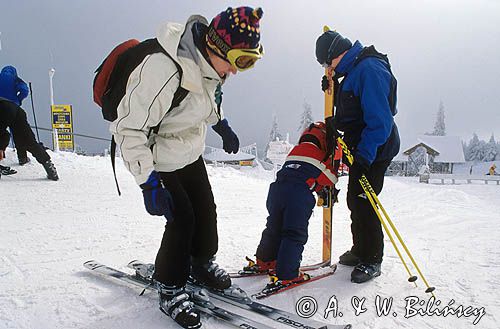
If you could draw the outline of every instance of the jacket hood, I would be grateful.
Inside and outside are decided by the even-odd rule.
[[[2,69],[1,74],[9,74],[17,77],[17,69],[16,71],[15,67],[11,66],[6,66]]]
[[[181,82],[181,87],[195,93],[202,93],[203,89],[202,82],[203,78],[209,78],[220,82],[221,79],[217,73],[202,55],[196,47],[193,36],[192,29],[193,25],[198,22],[208,26],[207,19],[199,15],[193,15],[188,20],[186,24],[172,23],[167,23],[161,26],[157,34],[157,38],[160,44],[166,51],[181,67],[183,71]]]

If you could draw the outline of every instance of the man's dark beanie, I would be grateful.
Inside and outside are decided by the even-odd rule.
[[[322,65],[325,63],[331,63],[332,60],[337,57],[344,52],[352,47],[352,43],[349,39],[345,38],[337,32],[331,30],[326,32],[325,32],[317,39],[316,44],[316,53],[317,61]]]

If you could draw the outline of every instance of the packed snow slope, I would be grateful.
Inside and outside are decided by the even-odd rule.
[[[0,328],[108,328],[112,329],[145,328],[177,328],[175,324],[158,310],[156,297],[152,292],[139,297],[139,290],[95,275],[82,267],[83,262],[93,259],[126,271],[126,264],[133,259],[153,261],[163,233],[164,222],[162,218],[149,216],[144,209],[141,192],[119,161],[116,172],[122,189],[122,197],[117,196],[109,158],[80,156],[70,153],[51,154],[61,177],[59,182],[47,181],[43,168],[33,161],[22,168],[16,165],[14,152],[10,149],[2,165],[11,165],[19,174],[0,178]],[[380,198],[430,284],[436,286],[436,296],[442,309],[453,301],[452,307],[469,307],[467,316],[412,315],[406,299],[414,295],[425,302],[429,299],[422,280],[418,279],[418,288],[406,281],[407,275],[389,240],[385,242],[385,258],[382,267],[383,275],[370,282],[360,285],[350,283],[350,268],[340,265],[335,275],[264,300],[265,302],[294,313],[297,301],[304,296],[313,296],[317,301],[319,309],[314,319],[334,324],[351,323],[354,328],[500,328],[500,306],[498,288],[500,281],[500,186],[480,184],[462,185],[435,185],[419,184],[416,178],[388,177]],[[265,203],[269,184],[273,179],[273,173],[257,168],[208,168],[217,204],[220,242],[217,261],[228,270],[236,271],[245,264],[244,257],[253,255],[266,220]],[[334,207],[333,256],[334,260],[351,246],[349,213],[345,202],[346,176],[340,179],[340,202]],[[310,221],[310,235],[303,259],[303,264],[318,262],[321,256],[322,211],[318,207]],[[375,306],[377,296],[394,299],[390,315],[378,317]],[[234,280],[251,293],[263,287],[267,280],[263,278]],[[324,312],[332,295],[336,297],[338,309],[344,315],[335,317],[331,313],[323,320]],[[353,296],[363,299],[366,312],[356,315],[352,302]],[[210,319],[205,322],[205,328],[227,328],[223,323]],[[481,308],[486,314],[479,318]]]

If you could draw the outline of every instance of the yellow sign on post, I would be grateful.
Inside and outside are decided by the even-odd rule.
[[[72,105],[51,105],[52,121],[52,128],[57,131],[57,138],[58,146],[60,150],[70,151],[74,151],[73,125],[72,120]]]

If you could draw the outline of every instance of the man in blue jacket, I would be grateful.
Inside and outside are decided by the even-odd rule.
[[[0,73],[0,97],[7,99],[11,101],[20,106],[22,105],[22,101],[29,95],[29,89],[26,83],[22,79],[18,77],[16,68],[12,66],[5,66]]]
[[[350,167],[347,197],[347,203],[351,212],[353,244],[352,249],[340,256],[339,263],[355,267],[351,274],[351,281],[358,283],[365,282],[381,274],[381,266],[383,255],[383,234],[381,224],[366,196],[358,180],[364,173],[377,195],[382,191],[384,175],[392,159],[399,152],[400,142],[397,127],[393,118],[396,114],[396,80],[392,72],[387,56],[380,53],[372,46],[364,47],[358,40],[354,44],[335,31],[327,31],[318,38],[316,44],[316,58],[323,67],[334,69],[335,94],[335,113],[333,117],[327,118],[328,138],[330,145],[334,145],[335,130],[343,132],[345,141],[354,155],[354,162]],[[329,82],[325,75],[322,81],[322,90],[328,89]]]
[[[5,66],[0,73],[0,97],[8,100],[16,104],[16,105],[21,106],[23,101],[29,94],[29,89],[26,83],[19,77],[18,77],[16,68],[12,66]],[[27,155],[27,151],[25,148],[15,144],[18,158],[20,165],[23,165],[30,161]]]

